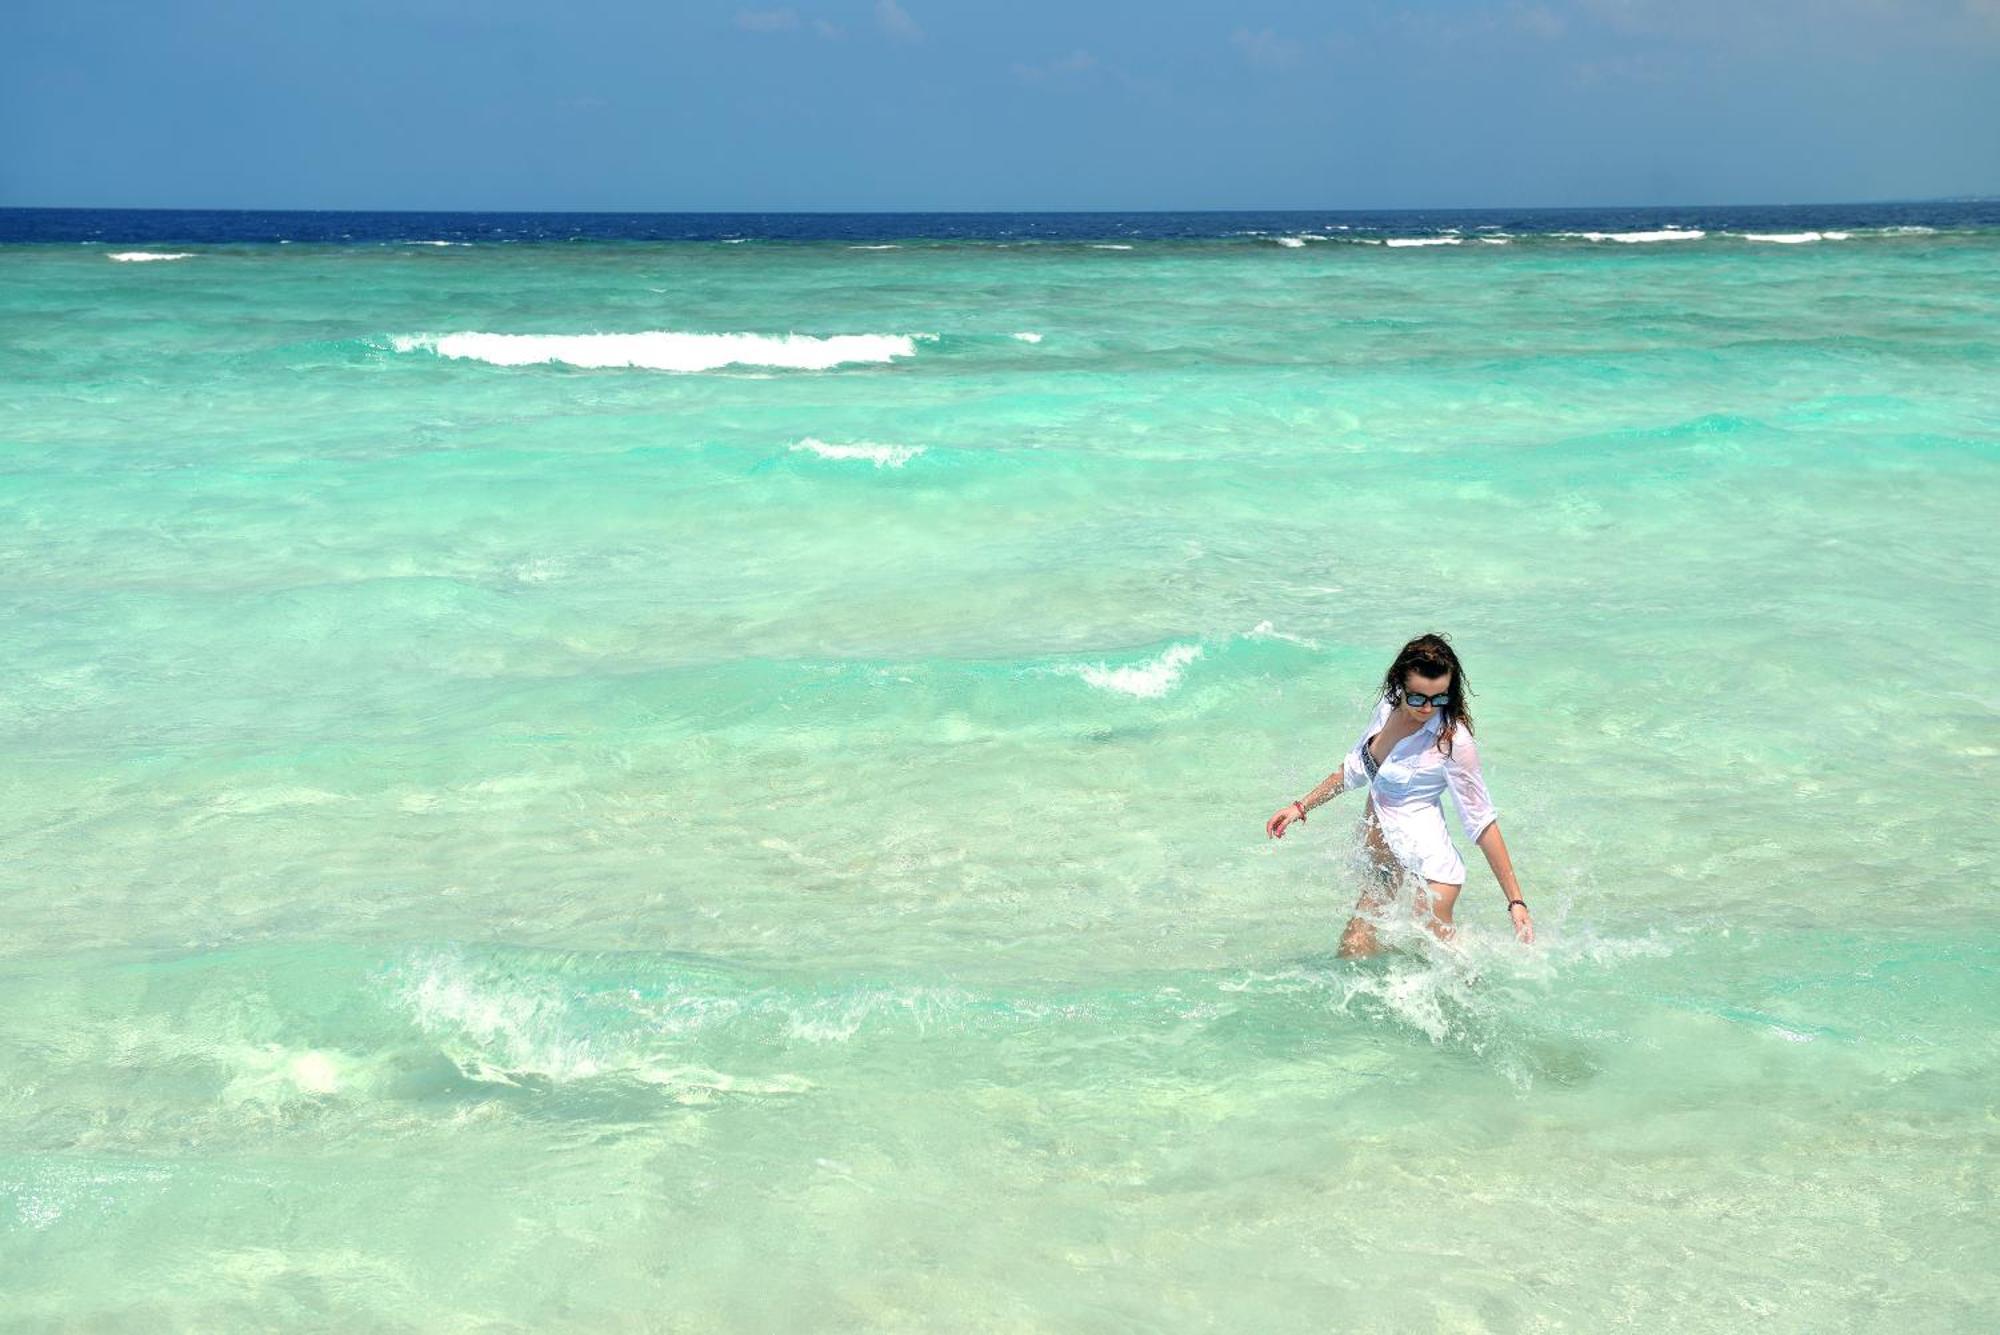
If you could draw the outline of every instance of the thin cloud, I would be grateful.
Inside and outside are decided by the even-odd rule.
[[[742,30],[764,34],[792,33],[805,30],[807,23],[794,8],[787,7],[773,10],[742,10],[737,12],[734,19],[735,25]],[[838,39],[845,34],[839,25],[822,18],[810,20],[810,30],[822,39]]]
[[[735,16],[736,26],[749,32],[770,33],[792,31],[800,27],[800,17],[794,9],[784,8],[772,10],[739,10]]]
[[[1517,0],[1508,6],[1509,17],[1514,27],[1545,40],[1553,41],[1561,37],[1566,30],[1567,25],[1565,20],[1545,5],[1521,3]]]
[[[1296,67],[1304,57],[1304,46],[1296,40],[1279,35],[1269,27],[1258,30],[1239,28],[1232,33],[1230,41],[1250,64],[1275,69],[1288,69]]]
[[[923,36],[922,30],[896,0],[876,0],[874,11],[878,26],[891,37],[906,41],[920,41]]]
[[[1017,62],[1011,66],[1013,74],[1024,82],[1036,83],[1056,79],[1081,76],[1094,70],[1098,64],[1097,58],[1087,51],[1078,48],[1066,55],[1038,65]]]

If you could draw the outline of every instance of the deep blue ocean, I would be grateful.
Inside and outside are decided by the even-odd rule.
[[[990,213],[663,213],[345,212],[49,209],[0,209],[0,243],[229,244],[257,243],[390,244],[419,239],[477,242],[626,241],[719,241],[743,238],[788,242],[971,241],[1220,240],[1345,229],[1364,236],[1495,229],[1519,236],[1571,232],[1631,233],[1669,227],[1778,233],[1908,226],[1959,228],[2000,226],[2000,200],[1758,206],[1685,206],[1424,210]]]

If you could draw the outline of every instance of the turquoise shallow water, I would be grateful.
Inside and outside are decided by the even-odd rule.
[[[1547,240],[1400,248],[1312,242],[851,245],[149,246],[187,259],[110,262],[111,246],[0,247],[0,825],[7,849],[0,965],[0,1303],[23,1328],[1315,1330],[1966,1330],[1993,1324],[2000,703],[1994,521],[2000,484],[2000,232],[1804,242]],[[1483,858],[1469,848],[1463,960],[1409,947],[1360,965],[1332,956],[1354,892],[1351,797],[1274,844],[1263,820],[1337,766],[1397,645],[1445,629],[1466,661],[1487,778],[1542,940],[1514,946]]]

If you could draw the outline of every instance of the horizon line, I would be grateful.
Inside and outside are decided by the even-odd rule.
[[[1518,204],[1391,205],[1322,207],[1064,208],[999,207],[991,208],[647,208],[569,207],[555,208],[303,207],[152,205],[46,205],[0,204],[0,212],[93,212],[162,213],[494,215],[759,216],[907,216],[1111,215],[1421,213],[1513,210],[1547,212],[1611,209],[1791,208],[2000,202],[2000,194],[1957,195],[1739,203],[1680,201],[1670,203]]]

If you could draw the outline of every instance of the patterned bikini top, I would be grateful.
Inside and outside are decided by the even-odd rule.
[[[1359,759],[1371,783],[1375,779],[1379,771],[1379,763],[1372,755],[1371,747],[1374,736],[1380,734],[1374,734],[1364,740],[1358,748]]]

